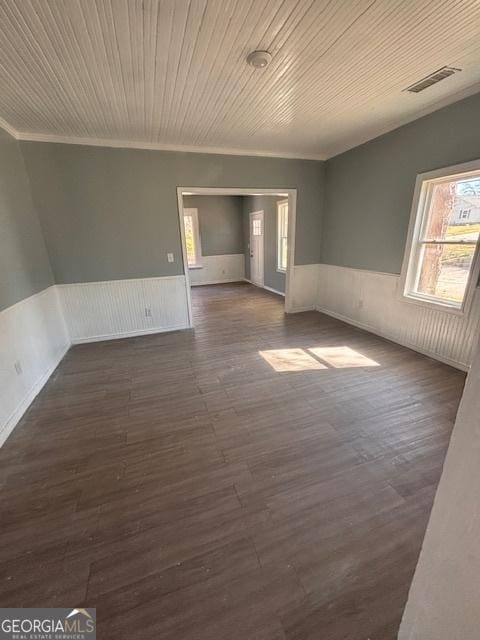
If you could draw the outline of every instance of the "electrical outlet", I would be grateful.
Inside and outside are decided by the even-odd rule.
[[[151,318],[152,316],[152,312],[150,307],[145,307],[145,316]]]
[[[18,376],[22,374],[23,372],[22,366],[20,361],[18,360],[14,362],[14,368]]]
[[[167,253],[167,259],[169,263],[173,263],[174,261],[174,254],[172,253]]]

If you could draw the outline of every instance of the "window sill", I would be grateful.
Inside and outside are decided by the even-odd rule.
[[[191,270],[202,269],[203,267],[203,265],[199,264],[194,265],[188,266],[188,269]]]
[[[435,299],[409,294],[402,294],[402,301],[425,307],[436,311],[440,311],[459,316],[464,316],[467,310],[465,302],[461,307],[453,306]]]
[[[277,268],[276,271],[278,273],[286,274],[287,271],[286,270]]]

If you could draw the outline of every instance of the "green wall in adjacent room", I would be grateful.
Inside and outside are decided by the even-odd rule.
[[[183,196],[184,208],[197,208],[201,243],[202,255],[207,256],[240,254],[244,251],[242,218],[243,214],[242,196],[224,196],[196,195],[194,196]]]
[[[267,195],[263,196],[246,196],[244,199],[244,227],[245,249],[245,266],[246,278],[250,278],[249,226],[249,216],[251,212],[260,211],[264,211],[264,284],[269,287],[281,292],[285,293],[285,274],[277,271],[277,202],[281,200],[286,200],[285,196],[280,197]]]

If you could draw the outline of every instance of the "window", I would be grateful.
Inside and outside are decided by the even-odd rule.
[[[197,209],[191,208],[186,208],[184,211],[184,224],[186,248],[188,267],[191,268],[199,267],[201,258],[201,249]]]
[[[277,271],[282,272],[286,272],[287,268],[288,246],[288,200],[277,202]]]
[[[448,309],[463,312],[468,308],[478,279],[478,273],[480,265],[478,260],[480,228],[480,163],[476,163],[476,170],[452,172],[452,168],[418,177],[406,256],[406,272],[404,276],[404,295],[410,299]],[[464,169],[473,165],[469,164],[457,169]]]

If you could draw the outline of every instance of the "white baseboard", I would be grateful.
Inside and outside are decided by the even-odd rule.
[[[195,283],[191,283],[191,287],[198,287],[210,285],[222,284],[235,283],[241,282],[245,279],[241,278],[237,278],[233,279],[225,279],[211,280],[203,282]]]
[[[34,385],[27,393],[20,403],[2,426],[0,430],[0,447],[4,444],[33,401],[42,389],[61,361],[71,346],[67,345],[63,352],[59,354],[58,361],[48,368]]]
[[[316,311],[329,316],[378,336],[432,358],[437,360],[443,363],[467,372],[469,371],[469,366],[463,363],[460,363],[435,352],[425,349],[423,349],[410,342],[399,339],[370,325],[358,321],[338,313],[319,307],[317,307]]]
[[[315,305],[300,307],[293,307],[287,312],[290,313],[299,313],[311,311],[317,311],[317,309]]]
[[[89,343],[107,341],[111,340],[142,336],[143,335],[148,335],[183,330],[190,328],[188,324],[181,324],[183,325],[173,326],[166,328],[161,328],[141,329],[137,330],[91,336],[83,338],[79,338],[72,340],[72,345]]]
[[[57,290],[54,285],[0,312],[0,352],[3,356],[0,371],[0,446],[4,443],[70,347],[70,343],[64,321]]]
[[[264,285],[263,288],[271,292],[281,296],[284,297],[285,297],[285,293],[275,289],[266,285]]]
[[[242,280],[248,283],[258,287],[264,289],[281,296],[285,298],[285,293],[282,292],[266,285],[260,285],[254,282],[247,278],[242,278]]]

